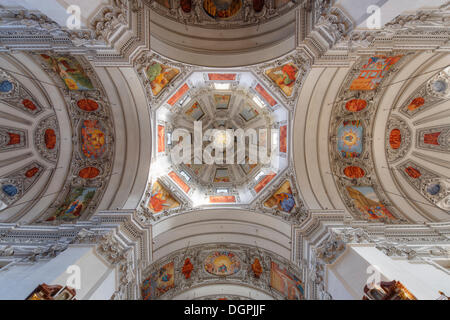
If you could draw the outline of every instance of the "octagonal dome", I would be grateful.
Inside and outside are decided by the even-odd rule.
[[[251,204],[260,194],[262,190],[274,181],[288,166],[287,134],[289,119],[288,109],[268,91],[253,73],[240,70],[201,70],[190,73],[155,109],[154,133],[158,140],[155,144],[156,154],[151,167],[150,179],[158,184],[172,197],[174,202],[190,201],[191,207],[206,206],[239,206]],[[166,208],[153,208],[154,214]]]

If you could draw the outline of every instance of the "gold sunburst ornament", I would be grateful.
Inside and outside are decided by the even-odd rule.
[[[347,146],[351,149],[351,148],[359,143],[361,139],[358,137],[358,133],[354,132],[351,128],[349,131],[345,132],[341,138],[341,141]]]

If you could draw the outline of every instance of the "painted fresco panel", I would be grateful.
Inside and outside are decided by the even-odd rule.
[[[271,273],[270,286],[285,296],[289,300],[300,300],[304,299],[304,286],[303,282],[294,275],[285,269],[282,269],[276,262],[271,262]]]
[[[204,265],[205,271],[211,274],[219,276],[225,276],[232,275],[240,271],[241,267],[241,263],[239,259],[235,253],[227,251],[216,251],[208,256],[204,261]]]
[[[273,68],[266,70],[266,75],[288,96],[292,95],[295,82],[298,76],[299,71],[298,67],[292,63],[288,63],[282,66]]]
[[[89,159],[98,159],[102,157],[106,151],[106,139],[105,130],[99,120],[83,120],[81,128],[81,145],[82,151],[85,157]]]
[[[188,193],[190,189],[190,188],[177,174],[173,171],[172,171],[168,174],[176,184],[186,193]]]
[[[231,95],[227,94],[223,95],[215,94],[214,96],[214,100],[216,104],[216,108],[219,109],[228,109],[228,107],[231,97]]]
[[[96,188],[90,187],[73,187],[70,191],[62,205],[55,212],[47,221],[59,220],[70,221],[78,219],[83,213],[89,205],[93,197],[95,196]]]
[[[236,201],[236,197],[234,196],[210,196],[209,198],[209,202],[212,203],[235,203]]]
[[[93,90],[94,86],[81,65],[75,58],[71,56],[55,55],[51,55],[41,54],[41,56],[52,68],[60,77],[63,81],[69,90]]]
[[[229,176],[228,169],[226,168],[220,168],[216,169],[215,177],[214,178],[214,182],[230,182],[230,178]]]
[[[236,74],[228,74],[212,73],[208,73],[208,79],[212,81],[232,81],[236,80]]]
[[[161,184],[157,181],[152,185],[151,195],[147,206],[152,213],[158,213],[164,210],[172,209],[180,206],[180,204]]]
[[[182,96],[189,90],[189,87],[186,83],[182,86],[181,86],[179,90],[168,100],[168,104],[172,106],[175,105]]]
[[[360,212],[371,220],[376,220],[382,218],[396,219],[395,218],[390,211],[381,203],[377,195],[374,190],[371,186],[347,186],[347,191],[349,195],[358,211]]]
[[[258,83],[255,87],[255,89],[266,101],[272,107],[276,105],[277,103],[273,97],[259,84]]]
[[[247,122],[253,120],[259,114],[258,111],[253,108],[249,105],[245,105],[241,112],[238,114]]]
[[[191,117],[196,121],[199,121],[205,114],[203,110],[198,102],[194,102],[191,107],[190,107],[186,110],[185,114]]]
[[[272,173],[265,176],[264,177],[254,188],[254,190],[258,193],[273,179],[276,175],[275,173]]]
[[[158,152],[165,152],[165,127],[162,125],[158,125]]]
[[[280,187],[268,200],[264,202],[264,206],[271,208],[277,208],[277,209],[288,213],[292,211],[292,209],[296,206],[291,186],[289,181],[285,181]]]
[[[373,90],[378,87],[382,80],[395,63],[396,63],[401,59],[402,55],[392,56],[377,55],[369,58],[366,64],[361,67],[360,72],[357,78],[353,80],[350,86],[350,90]]]
[[[143,300],[152,300],[157,298],[171,289],[175,287],[174,262],[170,262],[151,274],[148,278],[144,280],[141,288],[142,296]]]
[[[280,146],[279,151],[285,153],[287,153],[287,126],[285,125],[280,127]]]
[[[179,74],[180,70],[154,61],[150,65],[145,68],[145,73],[150,82],[150,84],[153,96],[156,96]]]
[[[355,158],[360,156],[363,150],[363,127],[359,120],[355,120],[353,121],[345,121],[338,127],[337,134],[337,148],[339,152],[343,158]]]

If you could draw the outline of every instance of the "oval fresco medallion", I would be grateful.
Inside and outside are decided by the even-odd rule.
[[[401,131],[398,129],[394,129],[390,131],[389,142],[392,149],[396,149],[400,148],[402,135],[401,136]]]
[[[345,106],[346,109],[351,112],[357,112],[362,110],[366,108],[367,104],[367,103],[365,100],[361,99],[352,99],[347,102]]]
[[[87,112],[91,112],[97,110],[99,106],[97,102],[93,100],[89,99],[82,99],[77,102],[77,106],[82,110]]]
[[[95,167],[86,167],[79,171],[79,177],[86,179],[92,179],[96,177],[100,174],[100,170]]]
[[[225,251],[216,251],[207,257],[204,262],[204,267],[207,272],[214,275],[223,276],[227,276],[232,275],[240,271],[241,267],[241,263],[239,259],[233,252]]]
[[[39,172],[39,168],[35,167],[32,168],[27,171],[26,171],[25,175],[27,178],[31,178],[32,177],[38,172]]]
[[[410,166],[409,165],[406,169],[405,167],[405,172],[412,178],[416,179],[420,177],[421,175],[420,171]]]
[[[44,137],[45,144],[47,149],[51,150],[55,148],[56,142],[56,135],[54,130],[49,128],[45,130]]]
[[[37,108],[33,101],[32,101],[28,99],[24,99],[22,102],[23,106],[28,109],[32,111],[36,110]]]
[[[180,6],[183,11],[183,12],[188,13],[191,11],[192,7],[192,0],[180,0]]]
[[[232,17],[237,14],[240,10],[242,6],[242,0],[203,0],[203,7],[206,13],[213,18],[220,19],[226,19]]]
[[[97,159],[102,157],[106,151],[106,139],[105,130],[101,123],[97,120],[83,120],[81,128],[81,138],[82,142],[81,146],[83,155],[89,159]]]
[[[365,176],[365,171],[361,168],[357,166],[347,166],[344,170],[344,174],[348,177],[352,179],[354,179],[361,178]]]
[[[262,10],[264,6],[264,0],[253,0],[253,8],[255,12],[259,12],[262,11]]]
[[[409,105],[407,107],[409,111],[413,111],[421,107],[425,103],[425,99],[421,97],[416,97],[418,98],[413,99]]]

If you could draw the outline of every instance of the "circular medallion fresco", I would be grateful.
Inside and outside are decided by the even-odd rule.
[[[0,92],[5,93],[11,92],[13,89],[13,85],[10,81],[6,80],[5,80],[1,82],[0,83]]]
[[[431,195],[435,195],[439,193],[441,189],[441,188],[440,184],[436,183],[435,183],[428,185],[426,191]]]
[[[432,83],[432,88],[435,92],[442,93],[446,91],[447,89],[447,83],[445,81],[441,80],[437,80]]]
[[[241,263],[239,259],[233,252],[225,251],[216,251],[208,256],[205,260],[204,265],[205,271],[211,274],[221,276],[227,276],[232,275],[240,271],[241,267]]]
[[[232,17],[238,13],[242,6],[242,0],[203,0],[203,7],[206,13],[212,17],[212,18],[225,19]]]

